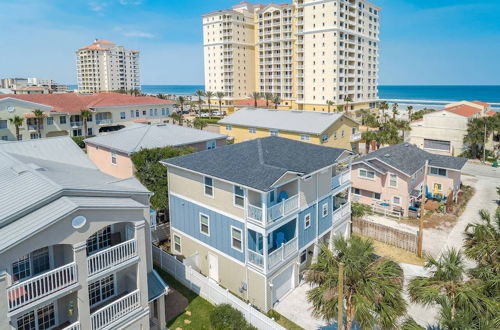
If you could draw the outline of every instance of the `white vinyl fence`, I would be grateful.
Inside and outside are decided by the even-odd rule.
[[[226,289],[222,288],[216,283],[189,267],[185,265],[174,257],[157,247],[153,245],[153,262],[163,270],[167,272],[184,285],[205,299],[214,304],[229,304],[236,309],[242,312],[248,322],[260,330],[284,330],[286,329],[250,305],[241,300]]]

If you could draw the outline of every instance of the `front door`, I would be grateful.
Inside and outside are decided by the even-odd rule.
[[[218,258],[217,256],[210,253],[208,255],[208,262],[209,274],[209,278],[217,282],[219,281],[218,264]]]

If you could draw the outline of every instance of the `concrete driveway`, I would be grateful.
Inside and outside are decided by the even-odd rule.
[[[307,330],[314,330],[326,325],[328,324],[321,320],[316,319],[311,315],[312,305],[307,300],[307,292],[311,287],[303,281],[298,287],[293,290],[273,307],[277,312],[298,325]]]

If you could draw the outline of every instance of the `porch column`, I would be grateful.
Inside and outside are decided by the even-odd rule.
[[[158,311],[159,325],[161,330],[166,329],[167,329],[166,322],[166,308],[165,299],[167,298],[168,294],[163,294],[158,300]]]
[[[137,253],[139,257],[139,263],[137,267],[137,287],[140,291],[140,296],[141,306],[144,308],[148,307],[148,289],[147,274],[153,269],[148,269],[146,259],[147,261],[146,248],[145,244],[146,240],[145,220],[134,223],[135,234],[135,238],[137,243]]]
[[[8,309],[7,288],[8,286],[8,278],[6,270],[1,270],[0,273],[0,310],[6,312]],[[10,329],[9,320],[9,318],[4,316],[0,318],[0,329]]]
[[[314,245],[313,252],[312,263],[316,263],[318,259],[318,257],[320,250],[319,245],[317,240]]]
[[[262,214],[262,215],[263,221],[264,226],[267,222],[267,193],[262,193],[260,194],[261,198]]]
[[[333,230],[333,228],[330,232],[329,240],[328,245],[328,249],[331,251],[333,251],[334,247],[334,244],[333,244],[335,237]]]
[[[264,261],[263,265],[264,269],[264,272],[267,273],[268,252],[268,242],[267,231],[264,231],[263,236],[263,251]]]
[[[88,289],[88,275],[87,264],[86,241],[73,245],[73,251],[74,261],[76,262],[77,266],[78,281],[81,287],[77,292],[77,298],[78,320],[80,321],[80,325],[81,329],[91,329],[90,318],[90,303]]]

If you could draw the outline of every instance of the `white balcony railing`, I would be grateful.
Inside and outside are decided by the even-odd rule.
[[[121,263],[137,256],[137,243],[135,239],[130,240],[126,241],[119,244],[98,252],[92,255],[87,258],[88,275],[91,276]]]
[[[331,184],[332,190],[333,190],[351,181],[351,172],[348,170],[347,170],[331,178]]]
[[[112,123],[112,119],[97,119],[96,122],[97,125],[101,125],[110,124]]]
[[[77,267],[75,262],[72,262],[63,266],[31,278],[19,283],[13,285],[7,289],[8,310],[11,311],[35,301],[72,285],[78,282],[77,275]]]
[[[27,126],[28,130],[33,131],[37,131],[39,127],[41,131],[43,129],[43,125],[38,126],[37,124],[27,124]]]
[[[247,210],[248,214],[248,218],[254,220],[258,222],[262,222],[263,218],[262,208],[249,204],[248,205]]]
[[[73,323],[70,325],[62,329],[63,330],[79,330],[81,329],[80,324],[80,322],[78,321],[74,323]]]
[[[91,323],[91,329],[94,330],[102,329],[108,326],[112,323],[116,321],[137,309],[140,308],[140,290],[136,290],[101,308],[90,315]]]
[[[71,122],[70,123],[71,127],[80,127],[82,126],[82,122],[80,121],[73,121]]]
[[[261,268],[265,267],[264,266],[264,256],[258,253],[251,250],[248,250],[248,261],[253,264]]]
[[[337,209],[333,211],[333,217],[332,221],[334,225],[339,222],[343,219],[351,214],[351,206],[350,202],[348,202],[346,203]]]
[[[351,142],[355,142],[361,140],[361,132],[356,132],[352,134],[350,140]]]
[[[272,269],[278,265],[283,261],[284,261],[293,254],[298,251],[298,238],[296,237],[284,244],[279,248],[271,253],[268,257],[268,270]]]
[[[299,201],[298,194],[295,195],[273,206],[268,209],[268,215],[267,217],[269,222],[273,222],[281,217],[285,216],[298,209],[299,203]]]

